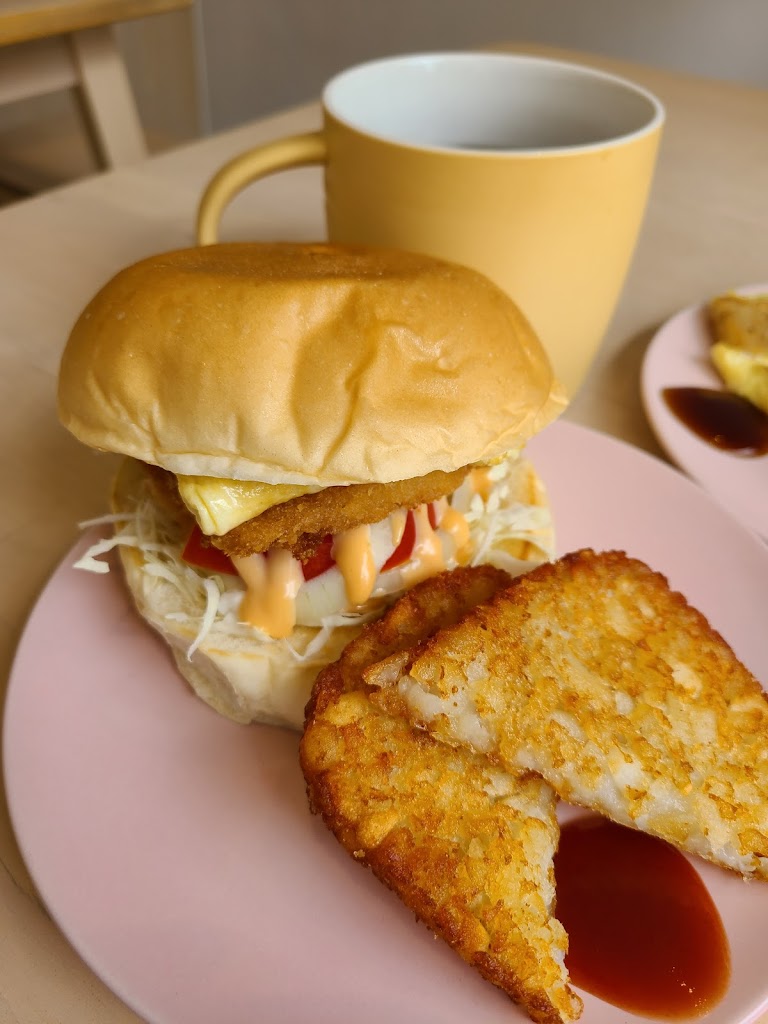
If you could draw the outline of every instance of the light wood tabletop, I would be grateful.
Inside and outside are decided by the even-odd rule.
[[[319,127],[319,105],[311,104],[7,207],[0,211],[0,417],[5,443],[0,456],[0,565],[0,678],[6,680],[23,626],[46,579],[76,537],[78,522],[103,511],[114,460],[93,455],[58,427],[55,409],[55,384],[59,357],[72,322],[95,290],[119,268],[150,253],[192,244],[197,201],[205,184],[223,162],[251,145],[288,133]],[[666,106],[668,119],[648,213],[624,293],[589,378],[566,414],[569,419],[601,430],[662,456],[642,413],[638,382],[643,352],[656,327],[674,312],[730,287],[768,280],[768,131],[768,91],[682,75],[610,59],[529,47],[518,48],[587,62],[630,78],[652,90]],[[79,1024],[134,1021],[138,1019],[81,961],[41,906],[14,839],[3,799],[0,820],[0,1022]],[[324,237],[321,171],[303,168],[262,181],[237,198],[224,214],[221,234],[224,239],[316,239]]]

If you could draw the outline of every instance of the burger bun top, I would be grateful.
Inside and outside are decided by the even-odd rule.
[[[98,449],[122,453],[177,473],[314,486],[395,481],[493,460],[522,445],[560,412],[565,402],[539,339],[511,299],[483,275],[464,267],[418,254],[354,246],[282,243],[235,243],[185,249],[153,256],[122,270],[98,292],[75,323],[62,358],[59,379],[59,415],[64,426],[83,442]]]

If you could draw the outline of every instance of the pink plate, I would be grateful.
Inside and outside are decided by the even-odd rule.
[[[13,822],[27,864],[52,915],[84,959],[136,1011],[153,1024],[356,1023],[522,1021],[524,1016],[422,927],[392,894],[352,861],[307,809],[294,734],[271,728],[237,726],[219,717],[186,690],[161,643],[135,616],[117,573],[98,577],[70,568],[76,554],[94,537],[90,534],[68,554],[38,600],[17,653],[5,709],[5,775]],[[558,422],[531,443],[530,450],[550,489],[562,552],[589,545],[601,549],[620,547],[660,570],[705,613],[760,680],[768,679],[768,655],[763,620],[768,601],[768,549],[681,474],[642,452],[581,427]],[[733,965],[730,990],[706,1020],[711,1024],[739,1024],[752,1020],[768,1005],[768,978],[764,954],[768,932],[768,885],[745,882],[704,863],[695,862],[719,909],[730,941]],[[589,1024],[621,1024],[631,1016],[587,995],[584,1019]]]
[[[665,323],[654,336],[645,354],[641,377],[641,392],[646,415],[660,443],[674,462],[720,501],[743,523],[768,539],[768,456],[746,457],[720,450],[698,437],[669,410],[662,396],[665,387],[685,386],[722,388],[723,384],[708,355],[712,340],[706,325],[703,306],[695,306],[678,313]],[[745,294],[768,293],[768,284],[736,289]]]

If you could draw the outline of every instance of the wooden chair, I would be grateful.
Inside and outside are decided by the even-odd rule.
[[[124,63],[112,31],[113,23],[166,12],[191,6],[192,0],[29,0],[10,0],[0,3],[0,105],[73,87],[80,99],[86,127],[100,167],[111,168],[140,160],[147,154],[146,142]]]

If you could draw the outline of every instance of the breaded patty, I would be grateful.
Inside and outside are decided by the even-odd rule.
[[[553,790],[539,778],[511,776],[481,756],[447,747],[412,729],[403,718],[388,715],[371,704],[361,678],[365,667],[427,637],[509,582],[509,576],[488,566],[442,574],[418,585],[347,646],[340,659],[318,676],[307,711],[306,729],[301,744],[301,760],[311,806],[355,859],[367,865],[434,931],[489,980],[522,1005],[536,1022],[574,1021],[581,1013],[581,999],[569,988],[564,961],[568,938],[553,914],[554,894],[553,856],[559,836]]]
[[[468,471],[468,467],[449,473],[437,471],[422,477],[390,483],[358,484],[327,488],[312,494],[303,495],[274,506],[222,536],[210,538],[215,545],[230,556],[242,556],[264,551],[273,546],[291,549],[296,557],[305,558],[312,554],[324,536],[351,529],[358,525],[379,522],[398,508],[412,508],[451,493],[460,485]]]
[[[332,487],[294,498],[274,506],[223,535],[203,538],[203,543],[209,543],[231,556],[243,557],[265,551],[274,546],[290,549],[296,558],[304,559],[312,555],[325,536],[354,528],[358,525],[379,522],[398,508],[412,508],[452,493],[462,482],[469,471],[469,466],[449,473],[437,471],[423,477],[385,484],[377,483]],[[189,530],[195,522],[193,517],[180,497],[174,474],[155,466],[146,465],[153,498]]]
[[[493,755],[509,771],[531,770],[541,774],[564,799],[591,808],[747,876],[768,877],[768,705],[763,689],[704,618],[657,573],[621,552],[598,554],[586,549],[545,565],[516,580],[490,602],[404,656],[393,656],[364,673],[367,683],[385,687],[370,699],[384,708],[403,713],[442,741]]]

